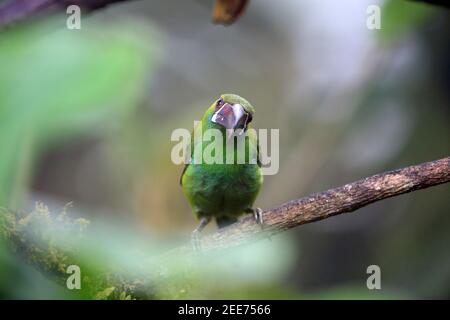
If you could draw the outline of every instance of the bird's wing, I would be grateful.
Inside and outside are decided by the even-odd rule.
[[[259,141],[257,138],[257,164],[260,169],[262,165],[260,159],[260,148]]]
[[[187,145],[187,151],[190,149],[190,154],[187,154],[187,152],[186,153],[185,165],[181,174],[179,182],[182,187],[182,183],[183,177],[192,159],[193,154],[195,145],[194,141],[194,137],[197,137],[196,132],[201,129],[201,122],[199,122],[191,132],[191,141],[189,145]]]
[[[179,183],[182,187],[182,183],[183,177],[192,159],[193,154],[195,146],[194,137],[196,137],[197,130],[200,130],[201,126],[201,121],[194,129],[191,133],[191,141],[189,145],[188,144],[187,149],[188,151],[190,147],[191,148],[191,152],[188,156],[189,158],[184,162],[186,163],[181,174]],[[256,142],[257,152],[257,163],[258,167],[259,167],[263,166],[260,160],[260,148],[258,136],[252,131],[250,134],[250,139]]]
[[[256,149],[257,153],[256,158],[257,156],[257,164],[259,168],[260,166],[261,168],[262,164],[260,160],[260,146],[258,136],[256,132],[256,130],[249,130],[248,133],[250,144],[256,145]]]
[[[185,164],[182,172],[180,178],[179,183],[181,187],[182,185],[183,177],[189,165],[192,158],[192,149],[190,155],[186,155]],[[193,131],[191,133],[191,141],[189,145],[187,146],[187,150],[189,150],[190,146],[193,145],[192,137]]]
[[[186,171],[189,164],[187,162],[184,167],[181,175],[180,178],[179,183],[181,187],[182,185],[182,183],[183,177]]]

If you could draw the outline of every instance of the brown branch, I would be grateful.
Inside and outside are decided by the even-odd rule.
[[[445,183],[450,182],[450,157],[376,175],[300,199],[288,202],[276,208],[262,212],[266,225],[264,229],[255,223],[253,216],[247,216],[228,228],[220,230],[202,238],[202,253],[215,255],[229,249],[260,239],[266,238],[294,227],[344,213],[354,211],[371,203],[413,191]],[[63,247],[58,246],[54,236],[54,227],[60,228],[62,223],[65,238],[79,238],[87,222],[78,220],[72,221],[62,214],[55,219],[60,224],[55,224],[46,206],[39,204],[32,213],[26,215],[16,214],[0,207],[0,241],[6,240],[15,252],[21,253],[26,261],[37,269],[63,283],[67,278],[66,269],[68,261],[76,261],[78,266],[86,264],[77,248],[76,241]],[[116,287],[118,293],[125,292],[139,298],[155,298],[155,291],[160,296],[165,294],[169,297],[174,292],[179,292],[179,288],[186,288],[186,272],[199,269],[197,263],[204,264],[203,255],[194,255],[190,245],[185,245],[164,254],[152,262],[144,270],[160,270],[156,273],[124,273],[115,269],[101,271],[89,281],[84,283],[86,292],[96,292],[103,287]],[[181,264],[183,276],[171,277],[179,272]],[[102,251],[101,247],[96,249]]]
[[[437,185],[450,182],[450,157],[379,174],[335,188],[299,199],[290,201],[278,207],[263,212],[264,228],[256,224],[254,218],[249,214],[233,225],[201,238],[202,252],[210,252],[220,249],[227,249],[268,237],[303,224],[309,223],[344,213],[351,212],[377,201]],[[190,245],[173,250],[178,253],[191,251]]]
[[[89,12],[103,8],[115,3],[128,1],[132,0],[8,0],[0,4],[0,29],[17,22],[47,11],[54,9],[61,10],[72,4],[78,5],[83,9]],[[236,0],[232,1],[226,0],[216,0],[216,5],[213,14],[213,22],[220,23],[229,24],[233,22],[242,14],[245,7],[249,2],[246,0]],[[408,0],[410,1],[421,2],[432,5],[450,8],[450,3],[446,0]]]
[[[115,3],[128,1],[132,0],[9,0],[0,4],[0,28],[5,27],[14,23],[36,15],[48,11],[62,10],[71,5],[78,5],[84,11],[89,12],[103,8]]]

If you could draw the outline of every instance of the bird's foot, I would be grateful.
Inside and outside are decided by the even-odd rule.
[[[257,207],[258,208],[248,208],[246,211],[246,213],[252,213],[257,224],[260,225],[262,231],[264,229],[263,210],[262,209]],[[272,240],[270,235],[268,235],[268,239],[271,240]]]
[[[193,231],[191,237],[191,242],[192,248],[194,252],[201,252],[201,236],[200,231],[198,231],[197,229]]]
[[[244,212],[248,213],[252,213],[257,224],[259,224],[263,230],[264,225],[263,216],[263,212],[261,208],[249,208]]]
[[[257,224],[261,225],[262,228],[264,224],[262,212],[263,212],[261,208],[255,208],[254,210],[253,208],[253,213],[255,220],[257,223]]]
[[[191,238],[191,242],[193,249],[194,252],[200,252],[201,250],[201,232],[210,221],[212,219],[209,217],[202,217],[200,220],[199,224],[196,229],[192,232]]]

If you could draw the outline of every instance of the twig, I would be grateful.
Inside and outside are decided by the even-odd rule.
[[[252,215],[245,216],[241,220],[234,224],[202,238],[202,252],[210,252],[221,249],[227,249],[268,237],[303,224],[309,223],[347,212],[351,212],[377,201],[437,185],[450,182],[450,157],[379,174],[335,188],[299,199],[290,201],[278,207],[263,212],[264,228],[257,224]],[[178,253],[191,251],[190,245],[173,250]]]
[[[130,0],[9,0],[0,4],[0,29],[48,10],[51,8],[56,8],[61,9],[73,4],[78,5],[82,8],[91,11],[97,10],[118,2],[132,1]],[[213,12],[213,20],[216,22],[226,23],[227,24],[233,22],[235,19],[241,12],[247,1],[239,1],[242,3],[240,9],[233,13],[231,12],[221,13],[223,17],[219,17],[217,9]],[[450,3],[446,0],[410,0],[408,1],[422,2],[432,5],[450,8]],[[234,16],[228,20],[222,21],[227,14],[234,14]],[[234,2],[229,2],[230,9],[234,9]],[[226,1],[220,1],[216,0],[216,4],[222,3],[229,3]]]
[[[45,11],[53,9],[60,10],[69,6],[70,5],[78,5],[82,10],[91,11],[97,10],[119,2],[132,1],[130,0],[9,0],[0,4],[0,28],[8,26],[14,23],[28,18]]]

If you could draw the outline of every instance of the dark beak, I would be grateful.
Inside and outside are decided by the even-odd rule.
[[[233,104],[225,103],[221,108],[214,113],[211,119],[212,122],[220,125],[227,129],[231,130],[235,130],[245,117],[247,117],[246,113],[243,107],[239,104]]]

